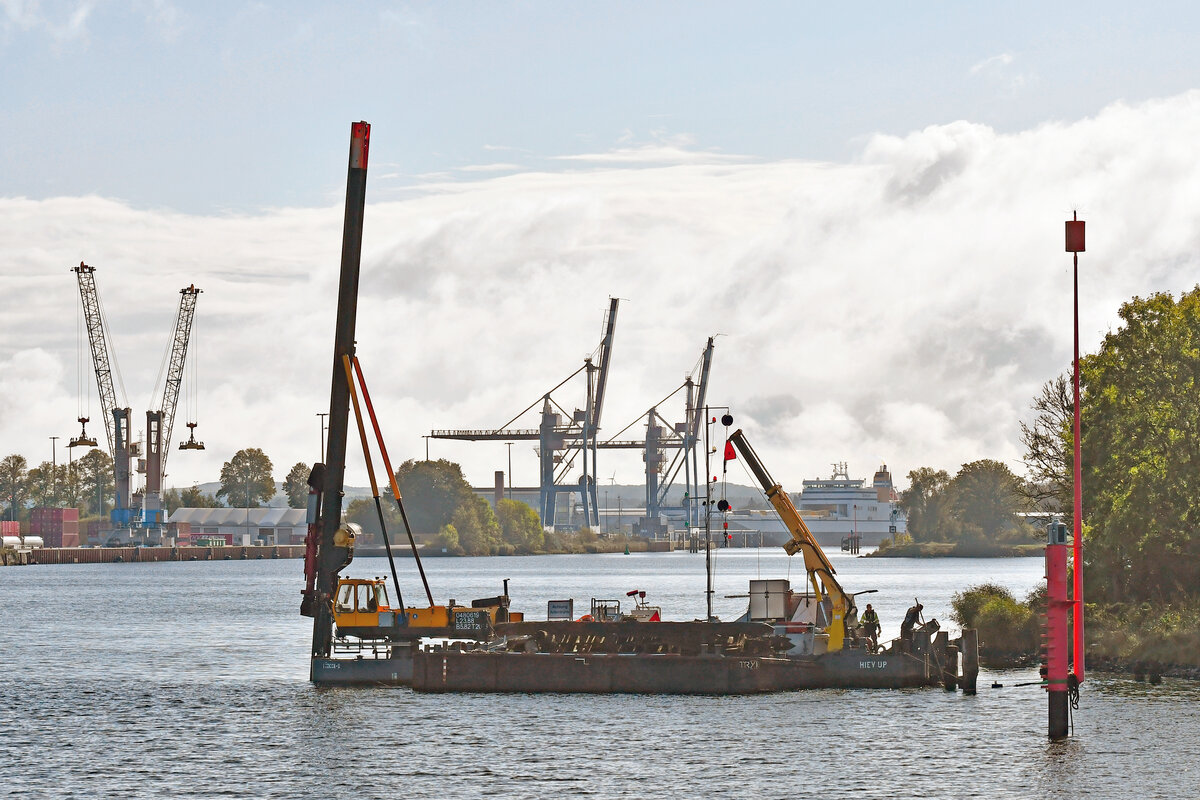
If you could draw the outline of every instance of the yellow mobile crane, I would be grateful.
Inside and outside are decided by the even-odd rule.
[[[825,631],[828,635],[828,651],[842,650],[847,630],[852,629],[857,624],[857,611],[853,596],[843,590],[835,575],[835,570],[785,491],[772,478],[746,439],[740,428],[729,437],[729,441],[741,455],[790,533],[791,539],[783,545],[785,550],[790,556],[802,551],[808,578],[819,605],[827,597],[830,607],[830,621]]]

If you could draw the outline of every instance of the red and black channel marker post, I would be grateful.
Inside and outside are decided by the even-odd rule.
[[[1053,522],[1048,525],[1048,537],[1045,557],[1047,588],[1046,637],[1045,635],[1046,687],[1048,695],[1048,734],[1051,739],[1060,739],[1068,736],[1069,714],[1068,706],[1069,646],[1067,619],[1072,602],[1068,595],[1067,542],[1067,531],[1065,523]]]
[[[1066,222],[1065,237],[1066,251],[1073,253],[1074,270],[1073,274],[1074,342],[1072,379],[1074,408],[1073,423],[1073,533],[1072,550],[1073,580],[1072,591],[1068,591],[1067,533],[1065,524],[1056,522],[1049,524],[1046,552],[1047,604],[1045,642],[1045,675],[1048,698],[1048,734],[1051,739],[1066,738],[1069,732],[1069,704],[1083,678],[1084,656],[1082,566],[1082,509],[1079,360],[1078,254],[1085,250],[1085,223],[1074,214],[1073,219]],[[1069,609],[1072,613],[1074,641],[1071,641],[1067,622]],[[1073,671],[1069,666],[1073,655]]]
[[[1065,223],[1065,250],[1073,254],[1074,353],[1073,370],[1073,490],[1073,595],[1073,670],[1075,681],[1081,684],[1084,678],[1085,647],[1084,642],[1084,610],[1082,545],[1083,541],[1082,528],[1083,510],[1082,506],[1081,451],[1079,341],[1078,252],[1085,252],[1085,222],[1077,219],[1077,213],[1073,213],[1073,219]]]

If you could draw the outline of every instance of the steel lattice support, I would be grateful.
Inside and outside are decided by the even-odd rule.
[[[113,410],[117,408],[107,336],[94,277],[94,268],[81,262],[79,266],[73,269],[77,276],[83,310],[93,361],[102,410],[101,415],[105,422],[109,454],[115,458]]]
[[[200,290],[193,285],[181,290],[181,299],[174,329],[174,334],[161,408],[162,452],[159,477],[165,472],[167,456],[172,439],[173,425],[185,364],[196,304]]]

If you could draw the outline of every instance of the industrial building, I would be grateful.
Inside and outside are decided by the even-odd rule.
[[[283,507],[262,507],[254,508],[180,508],[170,513],[168,521],[176,530],[180,545],[186,537],[191,541],[206,538],[223,538],[228,545],[247,546],[258,544],[273,545],[303,544],[307,531],[306,510]]]

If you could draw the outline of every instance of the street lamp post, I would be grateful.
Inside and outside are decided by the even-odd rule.
[[[61,437],[55,436],[50,436],[49,438],[52,443],[52,502],[58,504],[57,485],[56,452],[56,440]]]
[[[512,462],[511,449],[513,445],[513,442],[507,442],[506,445],[508,449],[508,468],[507,477],[508,491],[507,495],[508,499],[512,500]]]

